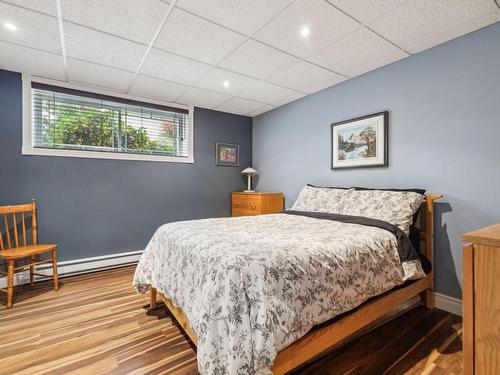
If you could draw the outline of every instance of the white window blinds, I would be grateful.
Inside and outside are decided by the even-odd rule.
[[[64,88],[32,82],[32,148],[103,152],[110,153],[150,155],[189,158],[190,122],[189,110],[163,106]]]

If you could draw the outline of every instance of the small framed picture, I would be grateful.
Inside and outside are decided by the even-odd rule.
[[[388,166],[388,112],[386,111],[331,124],[331,169],[339,169]]]
[[[216,142],[216,165],[221,166],[226,166],[239,167],[240,163],[239,162],[239,151],[240,145],[236,144],[222,143]]]

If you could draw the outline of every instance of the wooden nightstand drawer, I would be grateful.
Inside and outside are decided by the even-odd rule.
[[[254,210],[260,209],[261,203],[261,198],[260,196],[244,194],[234,194],[233,197],[233,208],[243,209],[256,211]]]
[[[232,216],[244,216],[264,214],[281,212],[283,209],[283,193],[254,193],[234,192],[232,195]]]

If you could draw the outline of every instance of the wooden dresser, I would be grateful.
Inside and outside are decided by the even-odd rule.
[[[284,208],[284,197],[282,193],[270,192],[232,192],[232,216],[245,216],[265,214],[276,213],[282,212]]]
[[[463,253],[463,338],[464,374],[487,375],[500,374],[500,223],[464,235],[463,240],[469,243],[464,246]]]

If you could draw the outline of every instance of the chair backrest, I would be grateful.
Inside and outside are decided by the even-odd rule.
[[[2,251],[8,249],[29,245],[28,237],[31,237],[31,244],[37,244],[37,229],[36,206],[35,199],[31,203],[18,205],[4,206],[0,206],[0,250]],[[31,216],[31,236],[28,236],[27,223],[27,217]],[[21,220],[20,223],[21,227],[18,231],[18,216]],[[2,224],[3,222],[4,231],[2,235]]]

